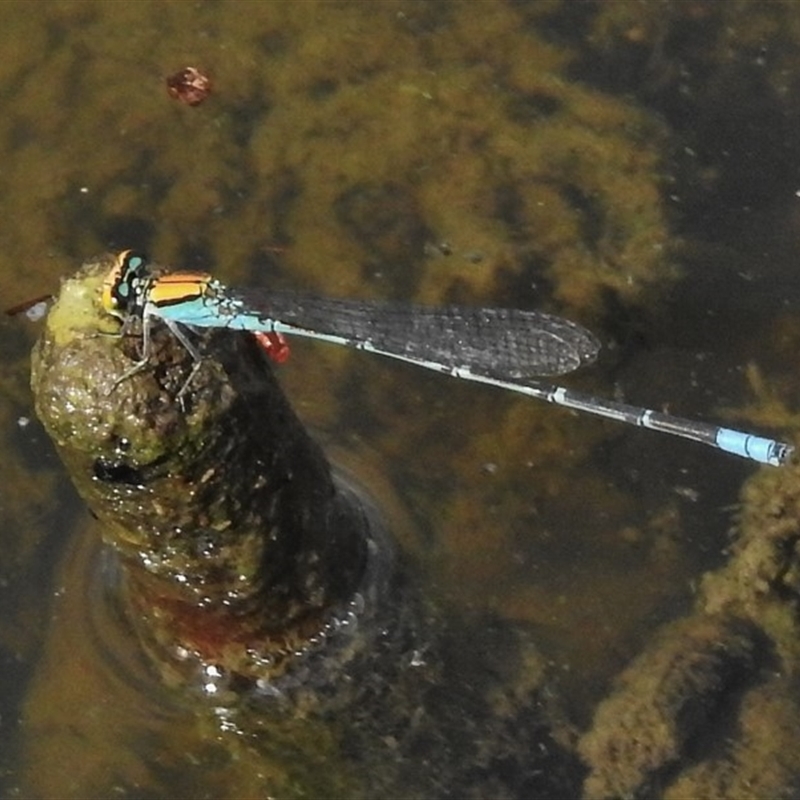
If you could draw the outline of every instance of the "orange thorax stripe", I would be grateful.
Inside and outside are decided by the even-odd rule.
[[[209,284],[212,279],[209,274],[200,272],[179,272],[161,276],[154,281],[148,292],[148,301],[159,307],[173,305],[198,299],[207,293]]]

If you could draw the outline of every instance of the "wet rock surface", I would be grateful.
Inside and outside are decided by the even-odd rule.
[[[39,412],[79,491],[99,520],[106,549],[116,554],[112,602],[136,633],[152,670],[199,722],[194,746],[213,746],[222,761],[250,764],[245,779],[278,796],[375,796],[375,792],[413,797],[543,797],[574,789],[579,768],[567,745],[568,733],[547,690],[544,664],[525,629],[478,615],[448,616],[420,594],[411,564],[398,554],[376,511],[354,489],[335,476],[288,406],[255,342],[248,337],[214,332],[200,341],[205,357],[181,403],[176,398],[195,366],[188,352],[164,330],[156,332],[147,368],[124,378],[139,355],[137,330],[116,331],[97,304],[101,283],[112,262],[105,256],[86,265],[78,276],[66,282],[34,357],[33,383]],[[213,757],[202,769],[217,784]],[[92,786],[91,773],[76,791]]]

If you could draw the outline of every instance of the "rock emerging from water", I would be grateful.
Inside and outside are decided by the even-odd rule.
[[[118,556],[123,624],[135,631],[163,685],[174,687],[181,714],[196,714],[191,736],[158,751],[156,773],[172,776],[170,786],[220,787],[212,796],[549,797],[574,793],[581,772],[545,686],[545,667],[527,631],[483,616],[450,618],[421,597],[415,572],[397,553],[371,504],[335,475],[288,405],[256,341],[248,335],[213,331],[199,338],[204,361],[182,393],[195,366],[189,353],[161,326],[156,326],[146,368],[128,375],[140,355],[141,332],[104,315],[99,299],[103,280],[113,262],[109,255],[90,263],[65,284],[34,355],[33,382],[37,409],[78,490],[97,517],[107,546]],[[70,780],[72,797],[109,793],[102,776],[113,775],[113,786],[141,788],[152,763],[131,773],[131,754],[108,746],[109,730],[125,730],[124,722],[106,720],[100,733],[91,712],[54,724],[51,704],[32,702],[30,714],[40,727],[35,762],[55,764],[87,747],[80,779]],[[64,683],[57,694],[73,698],[64,707],[92,709],[92,682],[73,679],[62,655],[47,684]],[[36,772],[33,792],[46,795],[53,785]],[[186,749],[194,753],[194,778],[186,776]]]

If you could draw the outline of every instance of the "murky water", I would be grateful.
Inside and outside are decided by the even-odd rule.
[[[598,366],[570,379],[571,385],[686,414],[792,432],[797,389],[792,368],[798,340],[796,179],[800,156],[792,131],[798,112],[795,14],[790,4],[740,4],[729,18],[706,3],[665,4],[645,19],[636,3],[609,4],[408,2],[367,3],[7,2],[0,7],[0,210],[0,296],[5,307],[48,290],[86,258],[101,251],[137,246],[164,263],[210,270],[231,283],[309,288],[328,294],[539,307],[579,320],[612,345]],[[395,536],[420,565],[427,592],[455,614],[484,614],[532,633],[559,701],[578,730],[587,727],[613,676],[645,646],[654,627],[687,613],[704,572],[723,566],[741,487],[754,467],[691,444],[582,417],[360,354],[299,342],[279,375],[294,406],[331,455],[379,503]],[[80,504],[33,413],[26,381],[36,325],[6,318],[0,328],[0,540],[0,785],[4,796],[258,796],[278,771],[308,773],[318,768],[249,748],[159,685],[116,609],[114,566],[99,549],[97,527]],[[213,94],[195,109],[178,104],[165,92],[165,76],[191,63],[211,73]]]

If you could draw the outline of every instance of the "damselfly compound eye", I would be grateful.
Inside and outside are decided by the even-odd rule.
[[[116,257],[114,265],[104,280],[102,292],[102,303],[104,310],[118,317],[140,302],[139,294],[143,291],[142,286],[147,268],[147,261],[144,255],[131,250],[126,250],[119,253]]]

